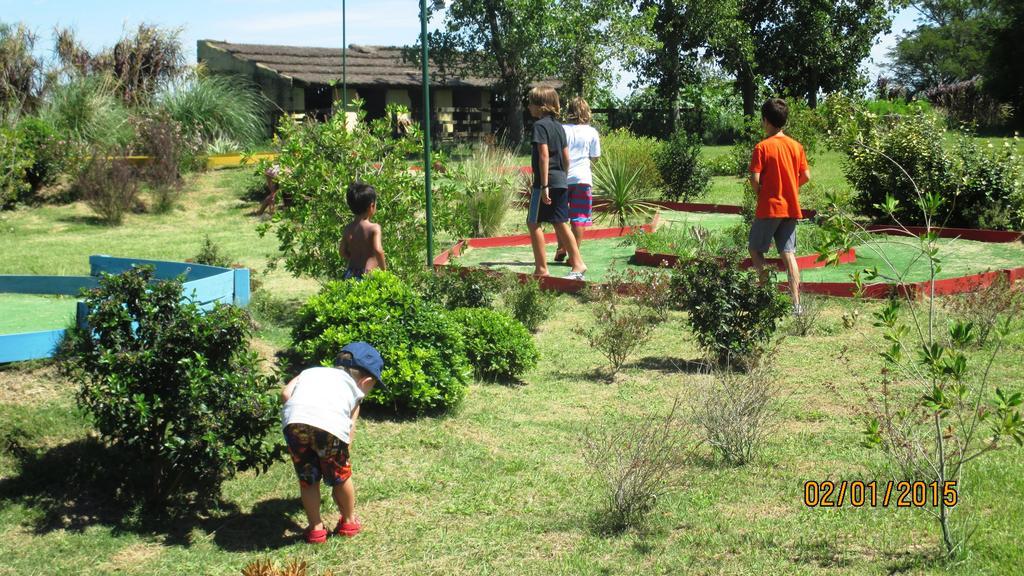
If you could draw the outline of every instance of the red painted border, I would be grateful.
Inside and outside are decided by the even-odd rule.
[[[937,233],[940,238],[958,238],[989,243],[1006,243],[1017,242],[1024,236],[1024,232],[1018,231],[1003,231],[984,229],[950,228],[933,227],[932,231]],[[927,232],[927,228],[918,226],[907,226],[906,231],[893,225],[878,224],[867,226],[866,230],[872,232],[893,235],[905,236],[907,231],[915,235],[922,235]]]
[[[656,267],[666,266],[675,266],[678,261],[678,257],[674,255],[654,253],[639,248],[634,252],[633,261],[636,265]],[[803,270],[824,267],[826,263],[818,260],[820,254],[812,254],[798,257],[797,262],[799,269]],[[855,250],[851,249],[839,255],[839,263],[850,263],[856,260]],[[766,263],[775,267],[779,270],[785,270],[785,264],[781,258],[767,258]],[[748,268],[753,266],[752,260],[748,258],[742,261],[741,266]]]

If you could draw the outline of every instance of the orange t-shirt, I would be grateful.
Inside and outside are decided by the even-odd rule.
[[[757,199],[756,218],[803,218],[799,203],[799,176],[808,169],[806,154],[800,143],[784,134],[778,134],[758,142],[753,152],[749,169],[750,173],[760,173],[760,192]]]

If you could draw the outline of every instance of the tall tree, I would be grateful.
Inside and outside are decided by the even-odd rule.
[[[710,31],[718,19],[719,0],[639,0],[635,18],[638,24],[648,28],[651,38],[648,49],[637,54],[629,63],[639,78],[652,82],[660,99],[669,105],[672,133],[679,129],[680,91],[684,86],[699,81],[701,49],[709,45]]]
[[[442,74],[453,72],[457,74],[490,77],[498,79],[497,88],[504,106],[507,133],[503,135],[510,146],[517,147],[522,141],[523,132],[524,92],[531,82],[554,75],[558,63],[553,2],[549,0],[459,0],[449,6],[445,15],[444,28],[430,33],[431,60],[436,62]]]
[[[1024,5],[1018,0],[999,0],[996,6],[1000,9],[1001,18],[993,34],[993,46],[988,56],[986,80],[985,84],[991,94],[1001,101],[1010,103],[1015,111],[1014,123],[1019,128],[1024,128],[1024,45],[1021,41],[1021,35],[1024,31]]]
[[[38,104],[48,83],[48,78],[44,70],[43,64],[34,54],[36,36],[22,24],[13,25],[0,22],[0,124],[18,118],[21,114],[32,112]]]
[[[996,31],[1000,20],[997,0],[918,0],[910,3],[920,14],[917,28],[901,37],[890,53],[894,63],[893,67],[896,80],[915,91],[923,91],[936,86],[971,79],[983,73],[996,36]]]
[[[891,0],[783,0],[779,13],[780,19],[771,24],[771,32],[758,39],[764,56],[759,63],[759,69],[771,86],[781,93],[805,97],[811,108],[816,106],[819,92],[829,92],[861,88],[865,82],[859,71],[861,63],[868,57],[875,38],[891,27]]]
[[[554,22],[555,39],[558,47],[558,74],[563,82],[565,95],[580,95],[592,100],[599,86],[611,86],[615,79],[615,67],[609,64],[615,61],[624,62],[636,54],[638,49],[646,45],[646,27],[637,27],[631,15],[633,0],[556,0],[555,4],[557,12]]]

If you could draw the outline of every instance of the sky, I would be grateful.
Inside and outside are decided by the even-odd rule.
[[[0,0],[0,20],[8,23],[22,22],[39,35],[39,44],[44,52],[52,51],[52,31],[57,27],[71,27],[90,51],[114,45],[125,29],[131,29],[143,22],[182,29],[181,38],[191,61],[195,60],[197,39],[223,40],[232,42],[334,47],[342,46],[342,15],[341,0],[116,0]],[[418,2],[414,0],[345,0],[346,41],[350,44],[402,45],[415,43],[420,31]],[[908,9],[897,15],[892,33],[879,39],[865,68],[872,77],[876,76],[898,34],[914,27],[915,14]],[[623,97],[630,92],[631,75],[624,73],[614,93]],[[435,18],[431,28],[440,23],[440,18]]]

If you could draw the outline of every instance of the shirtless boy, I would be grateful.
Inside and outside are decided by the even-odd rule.
[[[386,260],[382,245],[381,226],[370,221],[377,211],[377,194],[374,187],[363,182],[356,181],[347,188],[346,201],[356,218],[345,228],[340,245],[341,255],[347,259],[348,265],[343,275],[344,281],[352,278],[360,279],[368,272],[375,269],[386,269]]]

